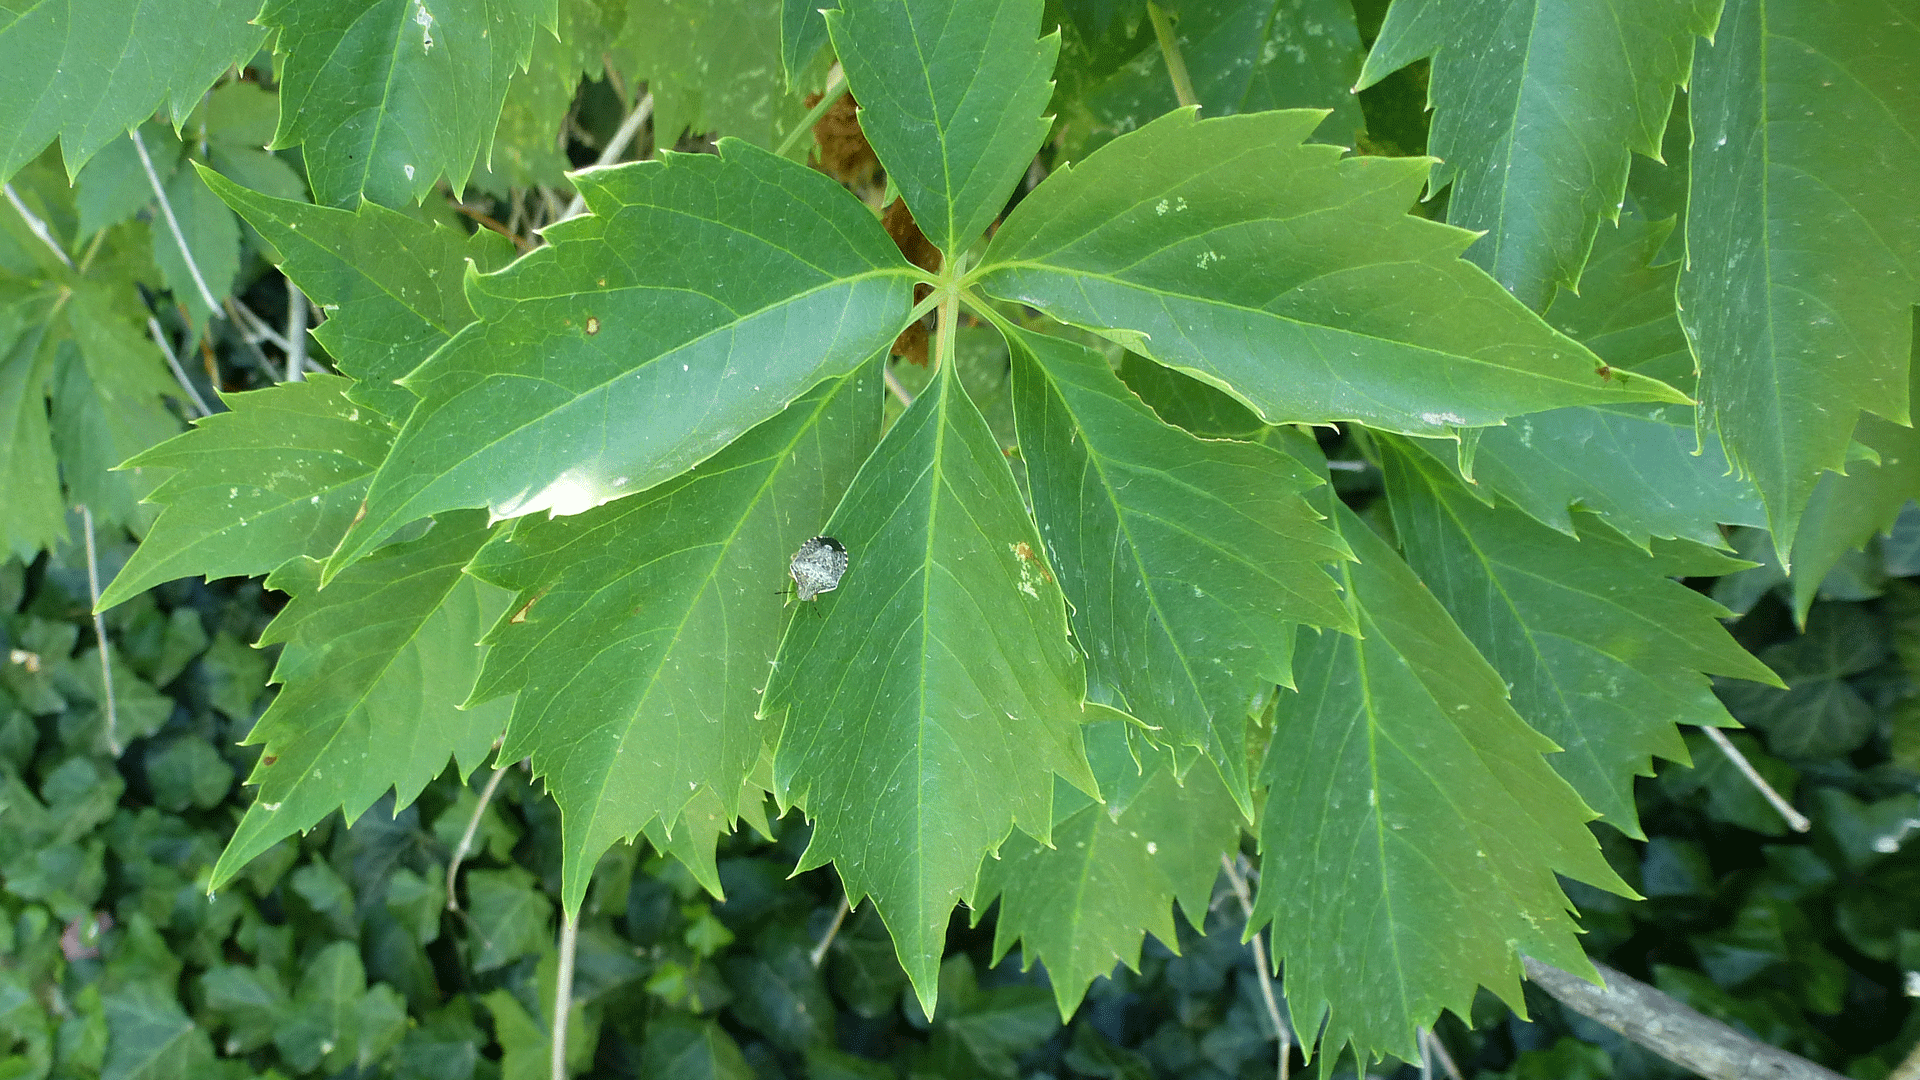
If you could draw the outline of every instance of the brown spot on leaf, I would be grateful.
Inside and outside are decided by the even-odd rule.
[[[1611,381],[1613,377],[1613,372],[1610,366],[1604,364],[1594,369],[1595,373],[1602,378],[1603,381]]]
[[[273,765],[280,759],[275,755],[264,755],[261,760],[261,765],[264,767]]]
[[[517,624],[524,623],[527,619],[531,609],[545,594],[550,585],[528,599],[526,603],[513,614],[508,621],[509,624]]]
[[[585,326],[585,331],[587,335],[592,336],[598,334],[600,327],[600,323],[597,317],[590,316],[587,320]]]

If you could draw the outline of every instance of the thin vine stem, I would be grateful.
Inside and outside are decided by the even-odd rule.
[[[466,856],[472,852],[472,845],[482,818],[509,766],[503,765],[496,769],[480,796],[463,833],[450,858],[446,875],[447,909],[451,912],[459,912],[456,889],[458,872]]]
[[[839,932],[846,917],[850,911],[850,902],[843,891],[835,916],[825,934],[809,955],[811,966],[817,969],[821,966],[831,944]]]
[[[1149,0],[1147,8],[1177,101],[1183,107],[1197,106],[1199,102],[1181,52],[1172,21],[1158,3]]]
[[[296,382],[305,380],[307,359],[307,335],[309,308],[307,300],[302,291],[289,280],[286,284],[288,291],[288,311],[285,337],[286,347],[285,381]]]
[[[1718,728],[1709,726],[1701,729],[1729,759],[1742,774],[1767,800],[1781,815],[1793,830],[1803,833],[1810,831],[1812,823],[1806,816],[1798,812],[1782,795],[1765,780],[1751,763]]]
[[[187,396],[189,405],[193,411],[193,419],[211,415],[211,410],[192,385],[187,376],[157,319],[149,315],[148,324],[150,335],[162,352],[169,368]]]
[[[117,732],[117,705],[103,614],[99,607],[101,593],[94,523],[89,507],[83,503],[77,507],[82,519],[93,625],[96,632],[101,667],[103,702],[106,721],[106,739],[113,757],[118,758],[122,751]]]
[[[136,127],[128,133],[148,178],[159,207],[188,270],[203,300],[213,315],[224,317],[224,309],[209,287],[185,239],[183,232],[139,131]]]
[[[1255,932],[1248,941],[1255,960],[1264,1007],[1273,1026],[1278,1043],[1277,1074],[1280,1080],[1289,1080],[1292,1043],[1291,1031],[1282,1019],[1272,987],[1271,970],[1260,933]],[[1250,922],[1253,910],[1251,896],[1245,879],[1239,869],[1236,859],[1223,851],[1220,857],[1230,886],[1241,908],[1244,918]]]
[[[559,948],[558,967],[556,975],[552,1029],[550,1072],[551,1080],[567,1080],[566,1058],[568,1019],[571,1010],[572,988],[578,932],[578,917],[576,912],[565,912],[558,941]]]
[[[5,196],[33,233],[38,238],[48,247],[69,270],[75,269],[75,264],[64,249],[58,244],[46,222],[34,214],[30,210],[18,196],[11,184],[7,182],[4,186]]]
[[[595,167],[605,167],[618,162],[641,128],[654,113],[654,96],[649,92],[643,96],[623,121],[614,136],[602,150],[595,162]],[[577,193],[555,220],[566,220],[579,214],[586,208],[584,194]]]
[[[820,120],[833,106],[844,91],[844,72],[836,63],[829,74],[828,81],[821,98],[799,122],[796,127],[785,136],[775,151],[777,157],[787,157]]]

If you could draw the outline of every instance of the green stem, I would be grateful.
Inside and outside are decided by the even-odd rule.
[[[787,157],[816,124],[833,106],[844,91],[844,78],[840,68],[836,65],[821,98],[802,119],[796,127],[785,136],[775,152],[778,157]]]
[[[938,309],[934,354],[932,366],[933,373],[939,373],[953,352],[954,348],[960,299],[960,289],[952,283],[942,283],[933,295],[938,298]],[[946,268],[943,264],[942,273],[944,278]]]
[[[1191,107],[1199,104],[1170,20],[1158,3],[1149,0],[1147,8],[1168,72],[1177,100],[1182,107]]]

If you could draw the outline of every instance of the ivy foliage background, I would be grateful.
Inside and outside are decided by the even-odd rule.
[[[551,0],[101,8],[47,0],[0,19],[1,105],[22,124],[0,149],[0,508],[10,552],[6,1017],[15,1074],[201,1075],[204,1069],[475,1075],[543,1069],[557,972],[552,920],[582,913],[569,1065],[662,1075],[1238,1074],[1271,1059],[1272,1023],[1241,934],[1268,934],[1287,1018],[1329,1064],[1419,1060],[1436,1029],[1479,1068],[1663,1075],[1630,1050],[1593,1058],[1549,1007],[1520,1027],[1519,953],[1582,972],[1590,951],[1795,1051],[1878,1077],[1912,1036],[1898,972],[1914,968],[1897,878],[1913,810],[1905,505],[1920,490],[1907,412],[1920,224],[1897,92],[1920,67],[1913,13],[1863,0],[1835,13],[1754,0],[1605,21],[1571,6],[1534,19],[1431,5],[848,0],[821,17],[796,3]],[[1720,761],[1638,782],[1738,720],[1764,773],[1804,772],[1813,837],[1783,843]],[[776,595],[792,550],[825,532],[854,555],[842,588],[790,609]],[[480,863],[446,886],[483,764],[504,770]],[[181,582],[262,575],[266,591]],[[1836,133],[1886,131],[1869,154]]]

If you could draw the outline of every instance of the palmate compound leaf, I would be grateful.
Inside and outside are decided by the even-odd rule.
[[[315,200],[333,206],[349,206],[362,196],[389,206],[403,206],[424,196],[443,175],[456,191],[462,190],[476,165],[486,160],[512,71],[528,65],[537,24],[552,27],[557,17],[554,0],[390,0],[270,0],[258,13],[258,23],[276,29],[282,104],[273,149],[301,146]]]
[[[824,379],[845,375],[892,342],[906,320],[918,271],[907,263],[870,212],[825,175],[729,138],[716,154],[670,154],[664,159],[574,175],[592,213],[548,229],[549,244],[495,275],[468,277],[468,296],[482,320],[464,329],[404,381],[421,399],[370,487],[365,517],[347,536],[325,571],[328,579],[409,521],[449,509],[487,506],[497,519],[545,510],[565,516],[650,487],[702,461]]]
[[[1768,0],[1729,0],[1712,43],[1699,46],[1689,98],[1693,136],[1686,230],[1687,258],[1679,283],[1681,317],[1698,358],[1700,408],[1719,432],[1733,463],[1753,478],[1765,501],[1776,549],[1790,553],[1804,508],[1823,470],[1841,470],[1862,410],[1903,425],[1909,420],[1908,370],[1913,307],[1920,299],[1920,138],[1911,122],[1915,57],[1920,55],[1920,26],[1909,7],[1886,0],[1853,0],[1811,7]],[[1872,152],[1862,152],[1856,132],[1877,133]]]
[[[602,852],[654,820],[677,826],[683,808],[702,789],[718,794],[728,821],[738,811],[742,782],[773,735],[755,713],[787,616],[779,590],[792,551],[821,528],[879,433],[881,381],[873,363],[853,376],[821,385],[687,474],[634,496],[568,518],[524,518],[481,550],[469,571],[478,579],[516,591],[507,616],[487,634],[488,657],[472,701],[518,692],[502,751],[504,761],[528,756],[561,808],[563,827],[563,902],[576,910]]]
[[[1331,1060],[1350,1042],[1362,1058],[1379,1050],[1416,1060],[1415,1033],[1445,1008],[1468,1017],[1476,986],[1486,986],[1521,1012],[1519,953],[1576,972],[1591,973],[1555,873],[1630,896],[1632,890],[1611,871],[1586,823],[1594,814],[1543,757],[1557,748],[1511,709],[1503,682],[1399,556],[1337,500],[1333,518],[1358,560],[1337,565],[1362,636],[1302,630],[1296,665],[1299,693],[1280,692],[1263,778],[1270,786],[1261,826],[1262,876],[1250,930],[1272,920],[1275,960],[1284,962],[1287,995],[1297,1031],[1321,1033],[1321,1051]]]
[[[488,534],[484,513],[464,512],[439,515],[423,537],[385,547],[319,590],[320,562],[303,557],[290,561],[268,577],[267,586],[294,596],[261,636],[260,645],[285,644],[272,678],[282,687],[244,742],[266,747],[248,782],[259,785],[257,796],[213,870],[211,888],[218,888],[279,839],[311,827],[335,808],[354,821],[390,788],[404,807],[456,757],[463,775],[478,767],[505,726],[511,702],[503,700],[461,710],[482,665],[481,636],[504,609],[510,594],[462,572]]]
[[[858,474],[825,530],[845,544],[852,561],[840,585],[790,622],[766,688],[762,714],[782,728],[774,762],[775,792],[783,803],[805,808],[815,830],[799,869],[835,863],[852,904],[872,896],[926,1012],[932,1014],[948,921],[956,901],[971,901],[981,857],[1000,846],[1016,826],[1044,842],[1050,831],[1055,774],[1090,793],[1096,790],[1081,744],[1084,669],[1067,635],[1065,602],[998,444],[948,363],[891,428]]]
[[[1144,933],[1150,933],[1171,949],[1179,948],[1171,907],[1176,899],[1190,924],[1202,927],[1223,854],[1237,851],[1242,817],[1216,771],[1200,764],[1179,781],[1171,754],[1149,747],[1137,763],[1129,749],[1122,719],[1091,724],[1087,730],[1088,754],[1106,802],[1100,802],[1056,779],[1051,848],[1019,832],[982,864],[976,902],[979,911],[998,897],[994,950],[996,962],[1019,940],[1027,967],[1037,960],[1044,964],[1063,1020],[1071,1016],[1092,981],[1122,963],[1137,970]]]
[[[1323,564],[1350,557],[1345,545],[1300,495],[1321,480],[1278,450],[1243,442],[1200,439],[1165,424],[1120,381],[1100,354],[1077,343],[1008,327],[1013,349],[1014,408],[1035,509],[1049,562],[1060,575],[1077,640],[1087,652],[1089,676],[1119,691],[1132,715],[1157,730],[1154,738],[1206,751],[1249,818],[1253,813],[1246,746],[1249,700],[1275,683],[1291,685],[1290,652],[1294,628],[1303,623],[1352,632],[1355,624]]]
[[[1344,158],[1336,147],[1301,143],[1325,114],[1306,110],[1249,114],[1202,121],[1181,109],[1114,141],[1071,169],[1056,170],[998,229],[979,270],[981,288],[997,298],[1034,305],[1061,320],[1105,334],[1153,358],[1229,390],[1271,423],[1352,420],[1407,434],[1446,434],[1452,428],[1493,424],[1518,413],[1586,403],[1688,400],[1657,379],[1603,379],[1593,353],[1550,328],[1477,268],[1456,258],[1472,234],[1404,214],[1427,168],[1423,159]]]
[[[342,370],[356,380],[346,393],[355,402],[380,412],[399,424],[418,400],[397,382],[475,317],[462,286],[468,260],[484,273],[505,265],[513,255],[512,243],[490,230],[477,230],[470,236],[365,201],[353,212],[271,197],[240,186],[210,170],[200,172],[208,187],[270,242],[282,258],[280,269],[312,300],[328,311],[328,318],[312,332]]]
[[[999,214],[1045,139],[1051,123],[1043,114],[1052,93],[1051,75],[1059,48],[1058,34],[1039,37],[1044,0],[842,0],[840,9],[827,11],[827,26],[853,95],[861,105],[860,122],[868,141],[928,240],[952,259],[964,252]]]
[[[1632,151],[1657,159],[1676,85],[1686,83],[1695,35],[1712,33],[1721,0],[1474,0],[1396,0],[1387,14],[1357,85],[1362,89],[1421,57],[1432,56],[1430,152],[1437,157],[1431,188],[1453,187],[1446,215],[1451,224],[1486,233],[1466,254],[1534,310],[1545,310],[1557,287],[1575,287],[1601,221],[1613,219],[1626,188]]]
[[[1634,776],[1652,775],[1651,756],[1687,763],[1688,755],[1676,725],[1735,726],[1706,677],[1720,675],[1780,685],[1767,667],[1739,646],[1718,620],[1728,612],[1703,594],[1670,579],[1670,575],[1716,575],[1745,565],[1695,548],[1692,558],[1657,558],[1588,523],[1577,538],[1553,531],[1510,508],[1488,508],[1468,493],[1444,467],[1389,436],[1380,440],[1394,523],[1408,562],[1479,651],[1508,682],[1514,710],[1564,750],[1548,761],[1605,820],[1631,837],[1642,838],[1634,803]]]
[[[282,383],[267,389],[222,396],[229,410],[200,420],[197,427],[129,459],[127,467],[175,470],[148,497],[165,507],[125,566],[101,594],[100,609],[110,608],[161,582],[199,574],[210,578],[267,574],[295,557],[322,558],[331,552],[359,509],[370,477],[387,452],[395,431],[371,409],[363,411],[344,397],[351,380],[317,373],[305,381]]]
[[[0,16],[0,54],[9,61],[0,70],[0,114],[8,118],[0,128],[0,181],[8,181],[57,135],[70,177],[99,150],[161,109],[183,121],[207,89],[233,65],[246,63],[260,48],[266,31],[249,21],[259,9],[258,0],[104,0],[40,0],[36,3],[10,4]]]

